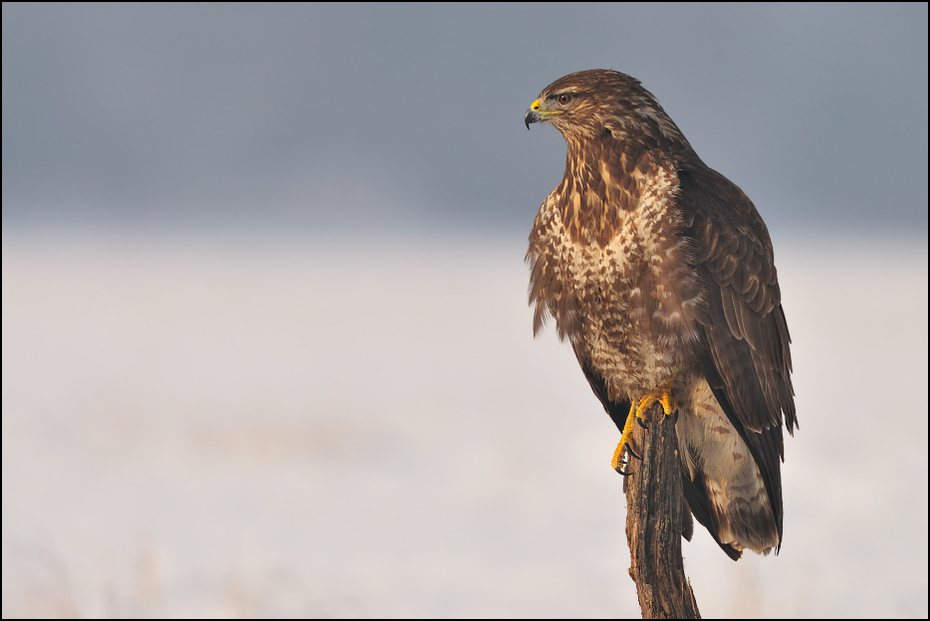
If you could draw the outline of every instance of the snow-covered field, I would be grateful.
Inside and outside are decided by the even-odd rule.
[[[2,310],[2,616],[639,616],[623,529],[625,514],[622,480],[608,466],[618,433],[593,396],[567,347],[550,331],[532,340],[523,239],[298,240],[249,237],[218,239],[18,234],[3,235]],[[927,245],[883,242],[776,242],[776,255],[792,337],[800,432],[787,442],[785,540],[781,555],[730,562],[701,527],[684,549],[686,568],[704,616],[926,617],[928,613],[927,409]]]

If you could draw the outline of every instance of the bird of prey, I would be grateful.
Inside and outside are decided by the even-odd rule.
[[[622,433],[611,465],[621,473],[629,453],[633,422],[658,402],[667,416],[675,413],[684,496],[691,511],[732,559],[737,560],[745,548],[765,555],[781,546],[783,515],[780,463],[784,458],[783,425],[792,435],[797,423],[791,379],[790,337],[783,309],[768,229],[751,201],[735,184],[705,165],[653,95],[633,77],[611,70],[589,70],[566,75],[545,88],[524,116],[526,125],[544,121],[559,130],[568,145],[564,178],[541,206],[530,234],[527,258],[531,268],[530,303],[535,306],[534,336],[551,316],[561,339],[568,340],[593,391]]]

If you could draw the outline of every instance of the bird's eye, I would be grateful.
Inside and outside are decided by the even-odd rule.
[[[558,95],[558,103],[562,105],[564,105],[570,102],[572,97],[568,94],[563,94],[565,93]]]

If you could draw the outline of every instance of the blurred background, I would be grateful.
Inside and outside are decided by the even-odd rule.
[[[533,341],[523,254],[535,210],[561,178],[565,148],[556,130],[523,126],[524,111],[546,85],[570,71],[601,67],[631,73],[655,94],[704,160],[747,191],[770,227],[792,336],[800,430],[787,444],[785,541],[780,556],[729,561],[701,528],[684,548],[686,569],[704,616],[927,616],[927,284],[927,4],[511,5],[2,4],[2,409],[2,616],[639,616],[624,533],[623,481],[607,466],[618,437],[564,344],[549,330]]]

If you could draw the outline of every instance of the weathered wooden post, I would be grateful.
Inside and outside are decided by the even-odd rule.
[[[650,619],[674,618],[695,619],[700,616],[691,586],[684,573],[681,546],[683,524],[691,524],[690,514],[684,505],[676,428],[677,412],[661,422],[651,422],[647,431],[637,425],[633,443],[642,459],[630,458],[626,468],[629,475],[625,480],[624,489],[627,499],[626,533],[631,555],[630,575],[635,582],[643,618]],[[650,411],[650,420],[656,420],[661,413],[661,406],[657,404]]]

